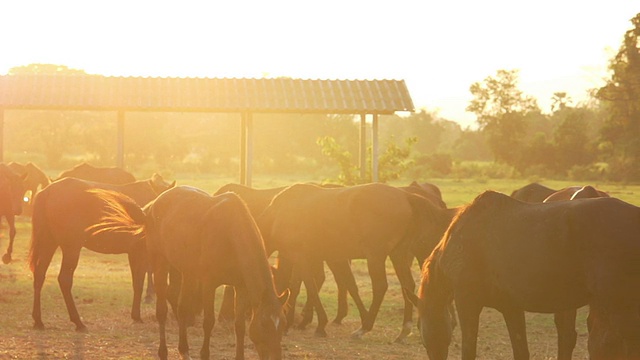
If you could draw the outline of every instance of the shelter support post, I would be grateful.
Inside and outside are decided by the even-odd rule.
[[[253,149],[253,120],[252,113],[246,112],[241,113],[241,128],[240,151],[240,183],[247,186],[251,186],[252,182],[252,171]]]
[[[378,135],[379,137],[378,120],[378,114],[373,114],[372,117],[372,182],[379,182],[379,164],[378,160],[379,146],[379,142]]]
[[[367,179],[366,178],[366,137],[366,114],[360,114],[360,148],[359,152],[360,158],[359,162],[360,170],[360,176],[361,180]]]
[[[124,169],[124,128],[125,116],[123,110],[118,110],[117,113],[117,167]]]
[[[0,162],[4,162],[4,112],[5,114],[4,109],[0,108]]]

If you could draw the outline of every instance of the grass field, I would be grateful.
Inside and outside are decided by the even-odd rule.
[[[14,253],[14,261],[8,265],[0,265],[0,359],[155,359],[158,343],[158,333],[153,304],[142,304],[143,324],[134,324],[129,317],[132,295],[130,275],[125,255],[105,255],[83,250],[75,277],[73,291],[79,311],[89,329],[89,333],[76,333],[68,317],[56,279],[60,264],[60,253],[53,259],[43,290],[43,320],[47,329],[43,331],[33,330],[31,317],[32,295],[32,277],[26,262],[30,233],[30,218],[23,216],[18,219],[18,232]],[[305,331],[293,330],[283,339],[284,357],[290,359],[427,359],[426,353],[415,333],[402,344],[393,344],[393,340],[400,330],[402,305],[401,289],[390,264],[388,270],[389,288],[373,331],[360,340],[351,340],[348,335],[360,326],[354,305],[342,325],[329,325],[327,338],[314,338],[315,320]],[[492,309],[485,309],[481,319],[478,349],[479,359],[512,359],[509,339],[501,315]],[[484,190],[491,189],[507,193],[529,182],[508,180],[493,180],[483,181],[430,179],[442,189],[445,202],[452,207],[467,203]],[[554,359],[556,354],[556,336],[552,314],[527,314],[529,345],[532,359]],[[215,327],[211,349],[213,359],[233,359],[235,339],[229,324],[217,323]],[[614,196],[640,206],[640,186],[626,186],[606,184],[592,184]],[[200,176],[183,175],[177,178],[178,183],[196,186],[210,192],[235,179],[216,179]],[[356,259],[352,266],[365,303],[369,304],[371,292],[365,262]],[[336,289],[329,271],[321,296],[331,319],[336,313]],[[587,358],[586,345],[585,308],[579,311],[578,333],[579,337],[574,359]],[[171,358],[177,358],[177,324],[171,321],[168,327],[168,344]],[[197,356],[202,340],[201,329],[198,325],[188,330],[192,354]],[[299,181],[292,177],[275,180],[254,178],[254,187],[272,187]],[[450,354],[451,359],[460,358],[460,333],[456,328]],[[552,181],[542,181],[545,185],[558,189],[575,183]],[[6,225],[2,225],[0,245],[3,253],[8,241]],[[246,359],[258,359],[249,340],[246,344]],[[415,265],[414,278],[418,281],[419,268]],[[304,291],[298,301],[299,307],[304,300]],[[301,179],[305,181],[318,181],[318,179]]]

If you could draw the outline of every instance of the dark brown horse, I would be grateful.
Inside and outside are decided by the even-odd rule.
[[[317,336],[326,336],[325,327],[328,321],[318,295],[313,268],[324,261],[344,261],[360,258],[366,259],[373,289],[373,299],[369,309],[361,311],[362,327],[352,335],[358,338],[372,329],[387,287],[385,260],[390,257],[402,286],[416,287],[410,269],[413,258],[410,249],[413,243],[421,242],[425,248],[436,246],[439,235],[430,242],[424,236],[428,233],[439,233],[431,229],[434,205],[424,198],[384,184],[370,184],[341,188],[324,188],[309,184],[296,184],[279,193],[257,221],[264,237],[268,254],[279,251],[279,276],[276,280],[280,288],[290,283],[292,268],[298,271],[307,289],[307,294],[318,314]],[[412,304],[406,302],[402,331],[396,340],[400,341],[411,332]],[[351,295],[357,294],[357,287],[355,281],[347,287]]]
[[[97,167],[85,162],[72,167],[74,168],[63,171],[58,177],[58,179],[73,177],[85,180],[110,184],[127,184],[136,181],[135,177],[130,173],[125,170],[118,167]]]
[[[447,306],[455,299],[462,333],[462,360],[475,359],[480,312],[485,307],[495,308],[503,314],[509,332],[515,360],[529,359],[524,311],[554,313],[589,305],[591,321],[588,346],[591,359],[640,359],[640,272],[637,267],[640,260],[640,208],[614,198],[585,199],[539,204],[521,202],[499,193],[488,191],[479,196],[459,214],[425,264],[418,298],[421,338],[431,360],[447,359],[452,332]]]
[[[437,185],[430,183],[420,183],[413,181],[410,185],[406,186],[400,188],[406,191],[412,192],[422,196],[433,203],[434,205],[444,209],[448,207],[443,200],[441,192]]]
[[[577,341],[577,332],[575,328],[575,324],[577,316],[577,309],[570,310],[554,314],[554,320],[558,335],[558,360],[570,360]],[[607,193],[588,185],[586,186],[572,186],[564,188],[553,193],[543,200],[544,204],[557,201],[565,201],[584,198],[610,197]]]
[[[512,192],[511,197],[518,200],[527,202],[538,203],[542,202],[550,195],[557,191],[547,187],[538,183],[531,183]]]
[[[559,201],[571,200],[575,198],[588,198],[605,197],[609,197],[608,193],[597,189],[591,186],[587,185],[588,186],[574,186],[566,187],[551,194],[544,199],[543,202],[548,203],[548,202]]]
[[[15,172],[21,176],[24,176],[24,187],[25,193],[30,192],[28,199],[28,204],[32,205],[35,197],[39,191],[49,185],[51,181],[47,175],[37,166],[31,162],[27,162],[26,164],[22,164],[14,162],[9,162],[7,165]]]
[[[149,270],[144,245],[139,236],[133,236],[128,233],[107,233],[94,236],[87,232],[87,228],[101,221],[107,210],[105,203],[88,190],[95,189],[105,189],[123,194],[128,201],[122,201],[127,210],[135,214],[135,210],[156,198],[160,194],[153,187],[149,180],[120,185],[101,184],[73,178],[65,178],[52,183],[39,193],[35,200],[32,218],[32,238],[30,250],[30,264],[34,277],[34,299],[33,310],[34,328],[44,329],[41,313],[41,291],[49,265],[57,248],[62,249],[62,260],[58,280],[71,320],[80,332],[87,329],[80,319],[71,291],[74,273],[77,266],[82,247],[104,254],[128,254],[133,284],[134,295],[131,316],[134,321],[140,321],[140,305],[145,273]]]
[[[113,214],[104,225],[98,227],[100,233],[109,232],[109,225],[116,229],[133,227],[132,233],[143,232],[147,238],[147,247],[154,272],[157,296],[156,315],[159,323],[160,339],[159,355],[161,359],[167,359],[167,351],[165,331],[167,312],[167,284],[169,269],[175,269],[181,273],[181,286],[177,312],[179,327],[179,351],[182,357],[188,357],[187,324],[194,297],[201,296],[204,307],[204,340],[200,354],[202,359],[208,359],[211,332],[215,322],[214,305],[215,289],[222,284],[233,285],[236,290],[236,359],[244,359],[245,314],[250,307],[253,313],[248,333],[254,343],[260,359],[281,359],[281,338],[285,323],[282,307],[287,298],[287,293],[277,296],[261,235],[244,202],[235,193],[226,193],[216,196],[212,196],[196,188],[181,186],[166,191],[145,208],[146,222],[130,218],[128,212],[120,212],[122,216],[118,221],[118,214]]]
[[[256,218],[265,210],[276,195],[286,188],[286,186],[274,188],[258,189],[239,184],[231,183],[223,186],[215,192],[215,196],[227,192],[233,192],[239,195],[246,203],[252,216]],[[338,307],[336,316],[333,322],[339,325],[346,316],[348,312],[348,308],[346,284],[353,278],[348,261],[343,262],[329,262],[328,265],[333,273],[338,286]],[[233,302],[234,296],[233,288],[226,286],[224,292],[223,300],[220,308],[219,317],[220,320],[231,320],[234,316]],[[308,299],[302,311],[302,319],[297,328],[304,329],[306,325],[311,322],[313,315],[313,307]],[[316,283],[319,289],[326,279],[323,266],[316,266],[314,270],[314,277]],[[295,310],[295,301],[300,289],[300,281],[292,281],[290,285],[291,293],[290,299],[290,304]],[[359,309],[364,309],[364,305],[360,297],[356,296],[354,301]],[[289,326],[293,325],[292,311],[290,317]],[[331,185],[327,187],[337,187]]]
[[[0,164],[0,218],[4,215],[9,227],[9,244],[5,253],[2,258],[3,263],[7,264],[11,262],[12,258],[13,244],[16,233],[15,222],[15,216],[22,214],[23,197],[24,193],[23,181],[26,175],[21,176],[17,174],[9,167],[5,164]]]

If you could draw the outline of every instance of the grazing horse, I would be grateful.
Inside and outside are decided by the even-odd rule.
[[[58,246],[62,251],[62,260],[58,280],[71,321],[75,324],[78,331],[85,331],[86,327],[82,322],[76,308],[72,293],[73,277],[83,247],[99,253],[110,254],[128,254],[132,278],[134,295],[131,316],[134,321],[141,322],[140,311],[141,295],[148,266],[144,244],[139,237],[125,232],[94,235],[87,232],[87,228],[101,221],[107,210],[105,203],[88,190],[95,189],[103,189],[123,194],[126,200],[122,204],[135,215],[135,210],[156,198],[159,194],[148,180],[121,185],[102,184],[73,178],[64,178],[52,183],[40,192],[35,200],[32,218],[32,239],[30,249],[30,266],[34,276],[34,297],[33,310],[34,328],[44,329],[41,313],[41,291],[49,265]]]
[[[424,265],[418,298],[412,298],[418,303],[420,318],[419,327],[423,344],[431,360],[447,359],[452,333],[451,322],[446,306],[455,300],[462,334],[462,360],[475,359],[480,314],[484,306],[495,308],[503,314],[512,343],[514,359],[529,359],[524,312],[556,313],[589,305],[591,322],[588,345],[591,360],[612,359],[640,359],[640,272],[637,265],[640,260],[640,222],[640,208],[614,198],[601,198],[554,202],[546,204],[525,203],[496,192],[485,191],[460,212]]]
[[[9,167],[6,164],[0,163],[0,217],[4,216],[7,221],[9,228],[9,244],[5,253],[2,258],[4,264],[10,263],[12,259],[13,244],[16,233],[15,222],[15,216],[22,214],[22,207],[24,191],[23,182],[26,175],[21,176],[17,174]]]
[[[30,190],[30,194],[28,204],[32,206],[33,201],[39,190],[43,189],[51,183],[50,178],[37,166],[31,162],[27,162],[26,164],[22,164],[14,162],[9,162],[7,165],[18,174],[25,177],[24,180],[24,187],[25,193]]]
[[[425,234],[438,232],[431,230],[435,207],[424,198],[384,184],[369,184],[340,188],[325,188],[309,184],[294,184],[278,194],[257,221],[264,238],[268,255],[278,250],[279,256],[278,276],[275,281],[280,289],[290,283],[292,268],[296,269],[305,285],[307,294],[318,314],[317,336],[326,336],[325,328],[328,320],[319,298],[313,268],[323,261],[346,261],[359,258],[366,259],[373,290],[373,298],[370,307],[361,311],[361,328],[353,333],[353,337],[360,337],[371,330],[388,286],[386,277],[385,260],[390,257],[402,287],[416,288],[410,269],[413,260],[410,248],[414,242],[424,243],[423,248],[434,247],[440,236],[430,241],[425,238]],[[395,341],[400,341],[411,332],[412,304],[406,302],[402,332]],[[357,286],[354,280],[347,288],[352,297],[357,295]]]
[[[118,167],[96,167],[85,162],[72,167],[74,168],[63,171],[58,177],[58,179],[73,177],[85,180],[110,184],[124,184],[136,181],[135,177],[130,173]]]
[[[212,196],[201,190],[185,186],[179,186],[166,191],[145,208],[146,220],[142,222],[132,218],[125,212],[111,214],[105,223],[98,226],[100,233],[109,232],[110,226],[116,229],[129,228],[132,233],[142,232],[147,238],[147,247],[154,272],[157,293],[156,314],[158,320],[160,337],[159,355],[162,360],[167,358],[166,336],[165,331],[167,312],[167,281],[169,270],[174,269],[181,273],[181,285],[177,312],[179,327],[179,353],[188,359],[187,323],[195,296],[201,296],[204,307],[204,340],[200,353],[201,359],[208,359],[211,333],[215,322],[214,303],[216,288],[224,283],[234,286],[237,292],[236,301],[236,359],[244,359],[245,314],[250,308],[253,313],[249,327],[249,335],[254,343],[260,359],[281,360],[281,338],[285,323],[282,307],[288,296],[287,292],[277,296],[261,235],[245,204],[237,194],[229,193]]]
[[[557,191],[547,187],[538,183],[531,183],[516,190],[511,193],[511,197],[518,200],[526,202],[539,203],[543,201],[550,195]]]
[[[406,191],[412,192],[422,196],[433,203],[434,205],[444,209],[448,207],[443,200],[441,192],[439,188],[435,184],[429,183],[420,183],[413,181],[410,185],[406,186],[400,188]]]

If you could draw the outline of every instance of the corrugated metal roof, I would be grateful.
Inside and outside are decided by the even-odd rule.
[[[95,75],[0,75],[0,108],[13,109],[107,110],[146,111],[258,112],[305,113],[358,113],[389,114],[398,111],[414,111],[414,106],[404,80],[319,80],[284,78],[159,78],[137,77],[110,77]]]

